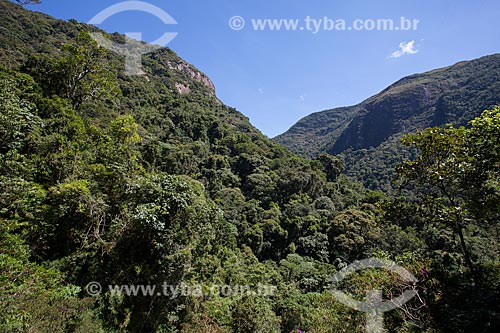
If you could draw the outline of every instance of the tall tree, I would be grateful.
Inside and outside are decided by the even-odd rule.
[[[98,46],[96,41],[93,40],[89,33],[82,31],[77,38],[76,43],[70,44],[63,46],[64,57],[61,58],[56,65],[63,84],[64,96],[72,101],[75,110],[83,103],[88,100],[96,100],[110,97],[118,93],[118,89],[115,83],[115,74],[104,66],[106,54],[106,50]]]
[[[472,121],[470,128],[430,128],[416,134],[409,135],[402,139],[404,144],[416,147],[420,153],[416,160],[404,162],[397,170],[402,177],[404,182],[415,190],[421,205],[428,213],[431,222],[443,224],[451,229],[459,238],[460,246],[466,264],[473,276],[474,280],[478,281],[478,272],[473,262],[470,251],[464,236],[464,230],[471,224],[491,225],[498,222],[500,214],[500,106],[490,111],[486,111],[479,117]]]

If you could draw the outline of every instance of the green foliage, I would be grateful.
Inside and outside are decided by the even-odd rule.
[[[440,279],[448,285],[457,286],[452,292],[446,288],[450,303],[454,305],[453,311],[472,311],[486,320],[496,322],[499,317],[496,311],[487,315],[481,312],[482,306],[472,305],[470,310],[464,310],[462,304],[453,304],[458,298],[481,297],[486,294],[499,294],[498,284],[490,280],[490,276],[499,274],[495,263],[500,249],[497,238],[499,213],[499,161],[500,108],[496,107],[473,120],[470,128],[431,128],[413,135],[406,136],[403,140],[404,144],[413,145],[421,152],[415,160],[407,161],[398,168],[404,185],[410,187],[416,195],[415,201],[403,209],[411,209],[419,214],[421,220],[413,222],[422,230],[424,240],[433,252],[434,263],[439,270],[443,270]],[[468,320],[463,320],[462,326],[474,325]],[[478,244],[489,244],[485,248]]]
[[[417,187],[423,181],[413,203],[405,199],[389,200],[380,192],[369,191],[343,174],[342,157],[323,154],[313,161],[298,157],[262,135],[243,115],[217,100],[210,80],[167,48],[143,56],[144,76],[131,77],[123,75],[123,58],[97,47],[87,33],[96,29],[74,21],[64,22],[34,13],[0,0],[0,27],[12,33],[0,35],[0,203],[0,326],[3,331],[62,332],[281,332],[351,332],[363,330],[364,315],[342,305],[330,294],[330,276],[353,261],[374,255],[395,261],[419,276],[419,283],[410,286],[387,273],[372,271],[353,276],[350,286],[343,286],[361,300],[367,287],[381,287],[388,297],[410,287],[418,291],[420,301],[387,316],[385,324],[391,331],[418,332],[444,331],[481,320],[495,326],[497,301],[490,301],[490,312],[475,302],[471,320],[462,318],[467,307],[458,307],[460,296],[470,296],[481,300],[487,291],[498,296],[498,242],[491,236],[498,232],[498,109],[478,118],[469,130],[429,130],[427,135],[421,135],[429,146],[417,160],[407,162],[407,179]],[[269,297],[257,294],[162,297],[151,295],[128,296],[108,291],[107,285],[159,285],[172,284],[249,286],[274,285],[277,292]],[[455,242],[454,231],[462,230],[473,264],[481,269],[481,287],[466,293],[471,281]],[[85,285],[96,280],[104,286],[101,296],[86,298]],[[440,191],[440,181],[458,199],[459,209]],[[446,307],[454,310],[449,321],[443,320]],[[188,94],[177,89],[178,83],[191,88]],[[118,42],[124,38],[117,34],[108,37]]]
[[[36,110],[36,106],[20,96],[21,94],[18,85],[35,85],[29,76],[18,75],[17,77],[10,76],[6,73],[2,73],[0,80],[0,153],[5,154],[10,151],[19,151],[23,149],[29,135],[33,132],[37,125],[39,126],[41,122],[39,118],[35,115]],[[28,87],[22,87],[28,91]],[[22,82],[23,80],[28,82]]]
[[[87,100],[99,100],[112,97],[118,93],[118,89],[114,82],[114,73],[104,66],[103,62],[106,55],[105,49],[99,47],[89,34],[85,32],[82,32],[77,36],[75,44],[66,44],[62,49],[64,55],[55,65],[56,76],[60,76],[61,83],[63,91],[63,96],[71,100],[74,108],[77,109]]]
[[[464,238],[463,230],[471,224],[483,224],[489,221],[496,222],[499,216],[499,179],[498,166],[499,160],[500,108],[496,108],[491,111],[486,111],[479,117],[471,122],[472,128],[432,128],[420,133],[406,137],[403,142],[409,145],[414,145],[421,152],[415,161],[406,161],[397,171],[408,180],[421,198],[422,205],[432,214],[430,220],[450,227],[460,238],[460,244],[467,266],[477,280],[477,273]]]
[[[369,249],[374,248],[380,234],[380,230],[370,212],[366,212],[355,210],[349,210],[336,216],[329,230],[329,235],[331,247],[330,251],[333,258],[355,258],[363,255],[370,251]]]
[[[19,236],[13,234],[12,231],[20,227],[12,221],[0,219],[0,332],[7,332],[92,332],[104,332],[92,309],[94,303],[90,298],[82,299],[78,297],[79,287],[65,283],[61,273],[44,267],[29,261],[30,252]]]
[[[319,160],[323,166],[325,170],[325,172],[327,176],[327,180],[332,182],[336,180],[339,175],[341,174],[344,169],[345,166],[343,162],[340,158],[332,156],[328,154],[324,153],[323,153],[318,156]]]
[[[116,83],[116,74],[112,69],[113,65],[108,60],[109,53],[103,48],[98,46],[87,31],[80,31],[73,43],[65,44],[61,49],[62,55],[58,60],[46,55],[33,55],[24,66],[25,70],[37,80],[48,95],[56,94],[70,101],[74,109],[81,109],[90,102],[94,101],[107,101],[115,99],[121,92]]]
[[[246,297],[237,302],[232,314],[234,319],[231,325],[234,332],[242,333],[265,332],[280,332],[280,326],[279,319],[272,310],[271,306],[265,298],[251,297]]]

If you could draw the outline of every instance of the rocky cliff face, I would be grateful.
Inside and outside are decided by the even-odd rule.
[[[199,83],[203,86],[208,89],[208,94],[214,97],[216,96],[215,86],[212,81],[203,73],[199,71],[191,65],[184,61],[180,59],[177,63],[167,62],[167,67],[171,70],[176,72],[182,76],[188,76],[190,80]],[[191,88],[188,82],[178,82],[175,84],[177,89],[180,94],[186,94],[191,92]]]

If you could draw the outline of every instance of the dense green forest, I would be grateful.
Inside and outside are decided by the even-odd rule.
[[[99,30],[72,20],[66,22],[26,10],[10,1],[0,1],[0,332],[241,332],[364,332],[365,315],[340,303],[330,291],[339,288],[362,300],[367,289],[380,289],[387,300],[410,288],[419,296],[383,317],[387,332],[495,332],[500,325],[500,229],[500,107],[483,112],[466,127],[431,128],[404,137],[403,143],[418,154],[397,167],[394,187],[401,190],[391,196],[368,189],[344,174],[345,160],[325,152],[312,160],[298,156],[261,134],[242,114],[218,101],[211,80],[166,48],[143,56],[144,76],[125,76],[123,58],[98,46],[89,33]],[[105,288],[109,285],[164,285],[217,286],[273,286],[274,293],[208,293],[164,297],[157,294],[130,296]],[[352,274],[342,283],[331,282],[331,276],[354,261],[370,257],[392,260],[412,273],[419,281],[409,283],[387,270],[371,269]],[[88,284],[97,281],[104,287],[99,295],[89,295]],[[104,34],[111,39],[122,42],[125,36]]]

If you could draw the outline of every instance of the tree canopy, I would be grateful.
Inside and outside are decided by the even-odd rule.
[[[389,332],[481,332],[500,326],[499,196],[500,108],[486,111],[467,127],[431,128],[403,138],[418,153],[398,168],[400,197],[369,190],[345,174],[343,157],[324,154],[313,160],[299,157],[258,132],[240,112],[219,102],[207,77],[166,48],[143,57],[144,76],[124,76],[124,58],[101,48],[89,38],[89,26],[73,21],[58,21],[0,0],[0,26],[8,31],[0,45],[0,305],[0,331],[5,332],[298,332],[363,332],[366,316],[341,304],[330,291],[339,287],[362,301],[367,290],[380,289],[386,299],[412,288],[419,296],[383,318]],[[373,269],[355,273],[339,285],[331,282],[332,275],[357,260],[370,257],[390,260],[410,271],[419,281],[410,284],[388,271]],[[165,283],[173,287],[198,286],[202,294],[167,297],[156,293],[129,295],[108,286],[161,286]],[[275,294],[204,292],[218,286],[243,287],[256,291],[263,286],[274,286]],[[89,294],[87,285],[98,281],[102,287],[100,295]],[[118,41],[124,37],[117,34],[105,37]],[[190,93],[178,88],[179,84],[190,87]],[[30,23],[37,17],[36,30]]]

